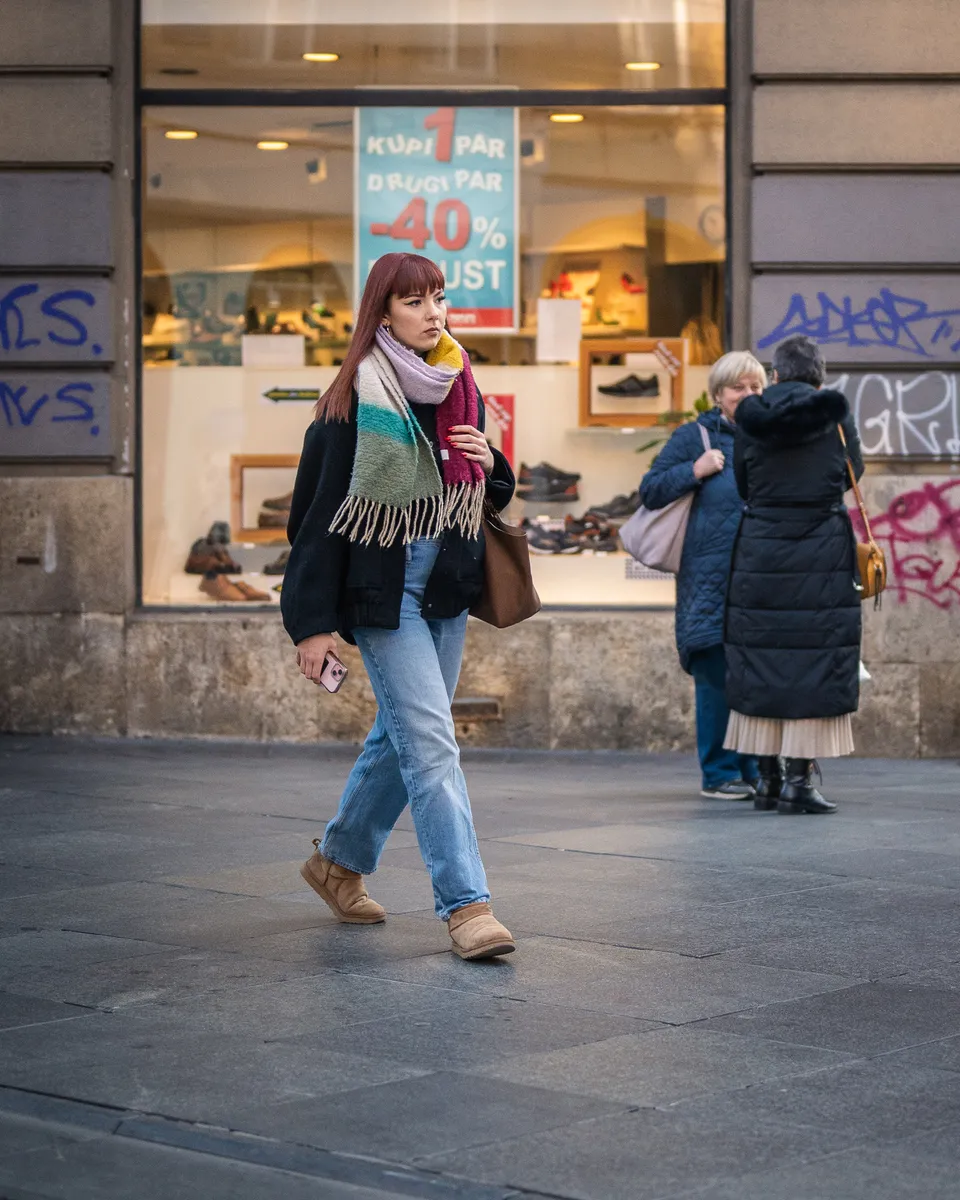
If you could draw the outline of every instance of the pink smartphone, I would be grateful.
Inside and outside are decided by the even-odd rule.
[[[320,678],[321,685],[332,694],[338,692],[348,674],[348,670],[340,660],[329,651],[325,658]]]

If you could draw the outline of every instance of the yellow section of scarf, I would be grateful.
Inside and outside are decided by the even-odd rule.
[[[440,366],[449,368],[459,373],[463,369],[464,363],[462,350],[458,342],[448,333],[444,331],[436,347],[426,355],[426,363],[430,366]]]

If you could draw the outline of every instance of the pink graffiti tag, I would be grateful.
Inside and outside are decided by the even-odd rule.
[[[960,605],[960,479],[941,484],[925,483],[922,488],[899,495],[885,512],[871,520],[874,537],[886,552],[890,577],[888,591],[902,602],[910,595],[917,595],[945,610]],[[851,510],[851,516],[858,538],[863,538],[865,533],[859,511]]]

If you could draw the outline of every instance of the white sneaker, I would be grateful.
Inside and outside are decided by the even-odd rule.
[[[743,780],[728,781],[711,788],[702,788],[700,795],[706,798],[715,799],[725,799],[742,801],[751,800],[755,797],[755,790],[752,785]]]

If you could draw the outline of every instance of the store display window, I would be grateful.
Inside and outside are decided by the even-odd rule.
[[[723,87],[725,48],[724,0],[596,0],[588,6],[577,0],[471,0],[454,4],[446,0],[324,0],[276,0],[268,5],[256,0],[143,0],[143,84],[149,88],[315,88],[331,90],[360,87],[519,87],[529,89],[619,89],[634,90]]]
[[[513,462],[519,486],[508,516],[526,528],[538,590],[546,606],[658,606],[674,602],[673,580],[638,567],[620,548],[618,527],[637,508],[639,479],[670,430],[701,406],[710,364],[723,352],[725,275],[724,170],[725,110],[721,104],[595,104],[587,90],[582,103],[504,104],[502,95],[482,103],[406,103],[357,88],[351,104],[152,104],[143,108],[142,349],[142,597],[145,604],[242,607],[278,603],[287,551],[285,528],[298,455],[313,405],[332,380],[351,341],[355,303],[370,263],[388,250],[414,250],[438,261],[447,276],[450,330],[468,350],[486,406],[488,436]],[[202,27],[186,20],[144,28],[145,79],[154,85],[162,61],[194,62],[184,47],[217,47],[223,73],[236,61],[219,41],[233,26]],[[671,23],[674,64],[688,82],[701,66],[698,47],[713,36],[703,16],[718,6],[687,0],[691,29]],[[620,27],[617,55],[658,34],[655,22]],[[272,42],[258,44],[262,67],[274,65],[294,25],[274,24]],[[493,28],[505,64],[520,24]],[[183,15],[188,6],[165,0],[145,9]],[[456,54],[464,26],[448,26]],[[595,62],[583,87],[603,81]],[[249,82],[259,78],[250,40]],[[274,7],[294,14],[305,7],[292,1]],[[529,61],[517,81],[538,78]],[[251,20],[243,36],[265,35]],[[675,9],[656,0],[647,9]]]

